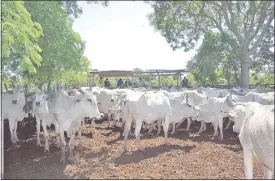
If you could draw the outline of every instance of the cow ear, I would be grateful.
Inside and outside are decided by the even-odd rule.
[[[83,99],[80,97],[78,97],[74,99],[74,101],[79,102]]]
[[[202,90],[201,89],[197,89],[197,92],[202,94]]]
[[[46,97],[46,101],[49,101],[50,99],[47,95]]]

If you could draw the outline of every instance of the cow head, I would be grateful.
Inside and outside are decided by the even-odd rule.
[[[232,92],[230,92],[224,99],[221,109],[221,112],[224,113],[229,113],[229,112],[235,104],[233,101],[232,96]]]
[[[92,94],[85,90],[82,90],[83,94],[83,96],[80,96],[80,101],[83,100],[82,102],[86,105],[88,105],[88,109],[86,110],[86,106],[84,106],[84,108],[87,113],[88,116],[87,117],[99,119],[102,117],[100,113],[98,108],[96,96]]]
[[[33,97],[32,95],[33,102],[36,107],[44,106],[48,106],[47,105],[49,98],[45,93],[41,92],[36,92],[36,93]]]
[[[111,116],[114,121],[119,121],[121,117],[122,111],[120,108],[120,107],[117,106],[113,106],[109,108],[108,111],[108,112]]]
[[[15,87],[14,87],[11,93],[13,95],[12,97],[12,101],[11,99],[12,104],[16,104],[23,103],[25,104],[25,97],[23,88],[19,86]]]

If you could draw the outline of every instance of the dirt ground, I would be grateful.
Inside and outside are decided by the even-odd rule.
[[[207,131],[200,136],[195,133],[199,130],[200,122],[193,122],[190,133],[180,130],[174,135],[169,134],[169,146],[164,145],[163,131],[159,137],[154,136],[146,135],[141,136],[141,141],[144,151],[137,151],[137,144],[134,136],[132,134],[128,139],[128,152],[123,152],[123,137],[120,137],[119,128],[107,128],[107,122],[96,122],[96,134],[91,133],[90,125],[86,125],[86,129],[82,131],[82,145],[78,145],[79,140],[76,136],[76,145],[75,149],[76,161],[74,164],[60,164],[60,153],[55,142],[55,133],[51,131],[50,146],[50,153],[44,153],[44,147],[36,147],[36,133],[35,120],[21,121],[18,126],[18,136],[21,141],[15,145],[11,145],[9,134],[8,123],[5,123],[4,160],[4,178],[7,179],[244,179],[243,156],[242,149],[236,134],[231,130],[224,130],[224,141],[220,141],[218,138],[212,139],[213,128],[207,125]],[[262,166],[257,163],[254,167],[254,178],[263,179],[263,173]],[[41,140],[42,146],[44,143],[43,134]],[[186,122],[181,127],[186,127]],[[67,151],[66,156],[69,156]]]

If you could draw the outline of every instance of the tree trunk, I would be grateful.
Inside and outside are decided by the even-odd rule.
[[[51,90],[50,89],[51,81],[49,81],[47,87],[47,91],[50,92]]]
[[[249,89],[249,67],[250,69],[249,55],[248,51],[243,51],[241,57],[241,88],[244,88]]]
[[[41,92],[43,91],[42,88],[43,85],[39,85],[38,88]]]

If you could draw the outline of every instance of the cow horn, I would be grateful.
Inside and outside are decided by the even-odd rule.
[[[186,94],[186,104],[188,104],[188,94]]]

